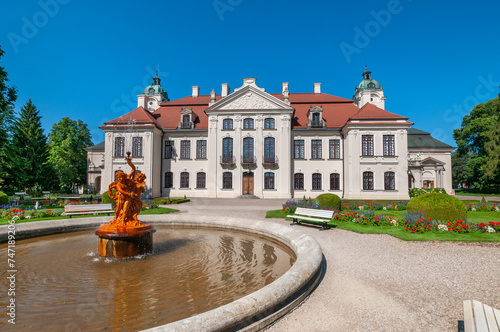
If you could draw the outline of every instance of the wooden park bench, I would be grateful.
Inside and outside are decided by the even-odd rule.
[[[474,300],[467,300],[463,302],[464,310],[464,332],[498,332],[500,329],[500,310],[490,307],[478,301]]]
[[[17,196],[25,196],[28,194],[25,192],[15,192],[14,194]]]
[[[321,224],[322,228],[319,230],[328,229],[327,223],[332,219],[334,211],[314,209],[304,208],[297,207],[294,215],[287,215],[287,218],[291,218],[293,221],[292,225],[295,223],[299,224],[302,222],[313,224],[315,223],[310,223],[310,221],[317,222]]]
[[[112,204],[87,204],[85,205],[65,205],[63,215],[72,217],[72,215],[93,214],[105,214],[109,215],[116,212],[112,209]]]

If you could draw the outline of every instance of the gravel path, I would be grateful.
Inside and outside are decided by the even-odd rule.
[[[303,304],[274,324],[267,330],[273,332],[294,331],[457,331],[458,321],[463,319],[463,300],[476,299],[500,310],[500,244],[435,242],[406,242],[387,235],[359,234],[338,229],[319,231],[317,227],[298,226],[294,227],[314,237],[321,245],[327,264],[326,274],[317,288]],[[245,217],[263,220],[266,211],[280,208],[284,200],[206,199],[195,199],[189,203],[182,204],[177,207],[184,213]],[[267,219],[284,225],[290,222],[279,219]]]

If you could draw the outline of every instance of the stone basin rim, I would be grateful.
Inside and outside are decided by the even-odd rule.
[[[258,331],[278,319],[299,304],[312,290],[320,278],[323,256],[320,246],[315,239],[291,227],[267,221],[228,217],[207,216],[184,214],[168,214],[166,215],[145,215],[140,217],[142,221],[175,226],[194,226],[243,231],[265,236],[278,241],[292,249],[296,256],[296,262],[285,274],[270,284],[248,295],[227,304],[198,315],[164,325],[145,330],[149,332],[170,331],[223,331],[239,329],[247,331]],[[16,224],[16,239],[26,238],[92,228],[101,224],[105,217],[67,219]],[[7,241],[8,225],[2,225],[0,229],[0,244]]]

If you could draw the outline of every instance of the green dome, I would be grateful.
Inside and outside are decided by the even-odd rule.
[[[161,94],[164,98],[168,100],[168,95],[165,89],[162,88],[160,84],[161,79],[157,76],[153,78],[153,84],[150,85],[145,88],[144,93],[144,94],[149,95],[156,95]]]
[[[356,88],[356,91],[361,90],[382,90],[382,88],[379,82],[371,78],[371,72],[366,69],[364,73],[362,74],[363,78],[363,79],[360,83]]]

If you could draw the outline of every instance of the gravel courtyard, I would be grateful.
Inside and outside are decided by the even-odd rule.
[[[317,288],[303,304],[270,327],[268,331],[445,331],[457,331],[458,321],[463,319],[463,300],[474,299],[500,309],[500,243],[405,242],[387,235],[377,235],[359,234],[338,229],[319,231],[319,227],[296,226],[291,226],[313,236],[321,245],[327,264],[326,274]],[[263,219],[266,211],[280,208],[284,200],[234,199],[194,199],[190,202],[176,206],[183,213],[230,216]],[[279,219],[268,219],[269,222],[286,224],[290,222]]]

